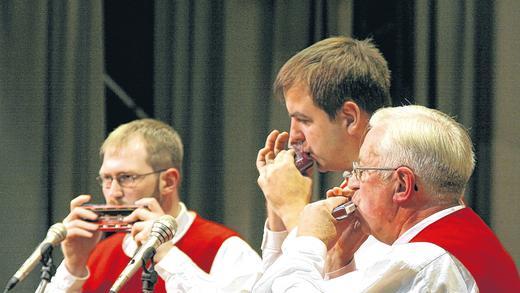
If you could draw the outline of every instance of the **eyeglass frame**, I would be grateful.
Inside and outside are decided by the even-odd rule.
[[[151,172],[142,174],[134,174],[132,175],[124,173],[120,174],[115,177],[117,179],[115,179],[121,187],[126,188],[132,187],[136,180],[143,177],[154,174],[163,172],[169,169],[170,168],[163,168],[165,169],[155,170]],[[111,175],[110,177],[110,181],[109,181],[105,181],[104,178],[100,176],[96,176],[96,180],[102,188],[110,188],[114,180],[114,179]],[[124,176],[126,176],[129,178],[123,179],[120,178]],[[108,182],[111,184],[106,186],[105,187],[105,182],[108,184]],[[124,183],[126,179],[127,183]]]
[[[362,176],[364,171],[395,171],[400,167],[392,167],[394,168],[388,167],[360,167],[358,161],[354,161],[352,164],[353,167],[351,172],[347,170],[343,172],[343,178],[347,179],[355,178],[358,182],[362,182]]]

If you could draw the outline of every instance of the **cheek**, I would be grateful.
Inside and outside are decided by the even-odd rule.
[[[375,192],[370,190],[367,190],[363,191],[362,195],[359,200],[358,207],[358,208],[363,215],[364,219],[376,219],[381,216],[382,212],[382,209],[378,201],[374,197]]]

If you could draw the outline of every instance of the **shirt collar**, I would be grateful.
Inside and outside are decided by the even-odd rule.
[[[192,224],[196,216],[195,212],[188,211],[185,205],[181,202],[179,203],[180,209],[179,213],[176,218],[177,226],[177,230],[172,240],[173,244],[176,244],[186,233]],[[136,253],[138,248],[137,244],[128,233],[124,238],[122,244],[122,248],[124,252],[128,257],[132,257]]]
[[[459,206],[454,206],[440,211],[433,214],[419,222],[400,236],[392,245],[395,245],[407,243],[412,239],[420,232],[428,226],[444,217],[457,211],[465,207],[464,205],[457,205]]]

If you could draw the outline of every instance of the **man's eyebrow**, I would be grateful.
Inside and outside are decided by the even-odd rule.
[[[291,117],[300,118],[310,119],[310,117],[298,111],[291,113],[289,113],[290,118]]]

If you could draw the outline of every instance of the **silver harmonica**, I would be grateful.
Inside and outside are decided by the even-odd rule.
[[[356,208],[355,204],[351,201],[350,201],[340,205],[333,209],[331,213],[334,218],[339,221],[343,220],[350,216],[351,214],[355,212]]]

